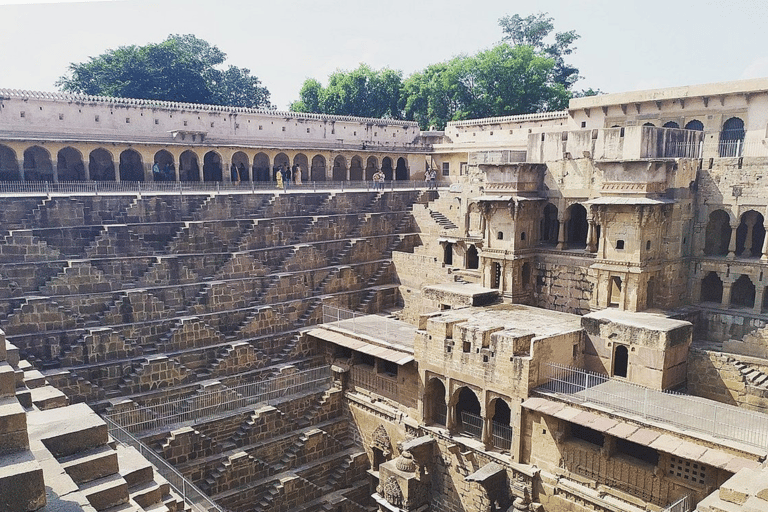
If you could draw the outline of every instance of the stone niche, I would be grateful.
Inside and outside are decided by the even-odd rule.
[[[372,497],[377,503],[381,512],[421,511],[429,509],[431,485],[431,475],[426,466],[432,459],[435,441],[430,436],[423,436],[400,444],[400,456],[379,466],[379,484],[376,491]]]
[[[656,314],[621,311],[617,309],[607,309],[587,314],[582,317],[581,323],[586,335],[585,360],[587,369],[619,378],[653,389],[663,390],[673,388],[684,383],[686,379],[688,353],[692,339],[693,326],[689,322],[672,319]]]

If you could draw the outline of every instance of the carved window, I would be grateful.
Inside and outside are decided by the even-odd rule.
[[[707,469],[705,465],[678,457],[671,456],[668,470],[668,474],[673,477],[679,478],[683,480],[697,484],[704,485],[705,483]]]

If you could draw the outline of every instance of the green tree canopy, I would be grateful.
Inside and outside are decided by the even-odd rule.
[[[230,66],[224,70],[218,69],[225,61],[227,55],[216,47],[192,35],[170,35],[165,41],[141,46],[123,46],[91,58],[87,62],[70,64],[67,74],[61,77],[56,84],[62,91],[96,95],[248,107],[270,107],[269,92],[248,69]]]
[[[564,57],[571,54],[575,48],[570,47],[580,37],[574,30],[554,33],[553,37],[549,38],[554,28],[554,19],[549,17],[547,13],[539,13],[523,18],[517,14],[500,18],[499,23],[504,34],[504,41],[510,42],[516,46],[530,46],[539,54],[552,58],[555,62],[554,71],[554,79],[568,90],[578,79],[578,69],[565,63]]]
[[[474,118],[491,117],[539,112],[565,108],[571,95],[567,89],[555,80],[553,59],[537,54],[531,46],[513,46],[504,43],[475,55],[457,57],[448,62],[430,66],[423,72],[414,74],[404,81],[404,118],[417,121],[422,128],[433,126],[442,130],[448,121]]]
[[[328,87],[323,87],[316,79],[306,79],[300,91],[300,100],[291,104],[291,110],[298,112],[311,112],[327,114],[344,115],[378,118],[400,118],[399,103],[402,84],[402,76],[400,72],[385,68],[377,71],[362,63],[356,70],[348,71],[338,70],[329,76]]]

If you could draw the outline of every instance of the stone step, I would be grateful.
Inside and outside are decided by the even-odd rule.
[[[119,469],[117,452],[108,446],[104,445],[99,447],[59,459],[62,467],[75,483],[82,484],[117,473]]]
[[[155,475],[154,468],[135,448],[119,445],[117,449],[118,458],[120,462],[120,472],[130,488],[143,484],[153,482]]]
[[[163,497],[163,492],[161,486],[153,481],[130,487],[129,492],[130,498],[143,508],[145,508],[153,504],[162,503]]]
[[[89,482],[79,488],[93,507],[100,511],[104,510],[108,508],[127,503],[129,498],[127,482],[119,474],[115,474]]]

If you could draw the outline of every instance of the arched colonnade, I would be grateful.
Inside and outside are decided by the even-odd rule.
[[[218,148],[171,146],[144,146],[81,144],[0,142],[0,181],[48,181],[53,182],[86,181],[270,181],[275,179],[276,170],[282,165],[301,170],[302,181],[370,181],[375,173],[381,169],[387,180],[410,180],[410,172],[407,155],[347,152]],[[156,162],[158,172],[152,172]]]
[[[485,392],[474,387],[437,376],[428,376],[423,401],[423,418],[426,423],[447,428],[452,434],[463,434],[481,440],[486,447],[510,451],[512,438],[512,406],[510,398],[501,396],[489,391]]]

